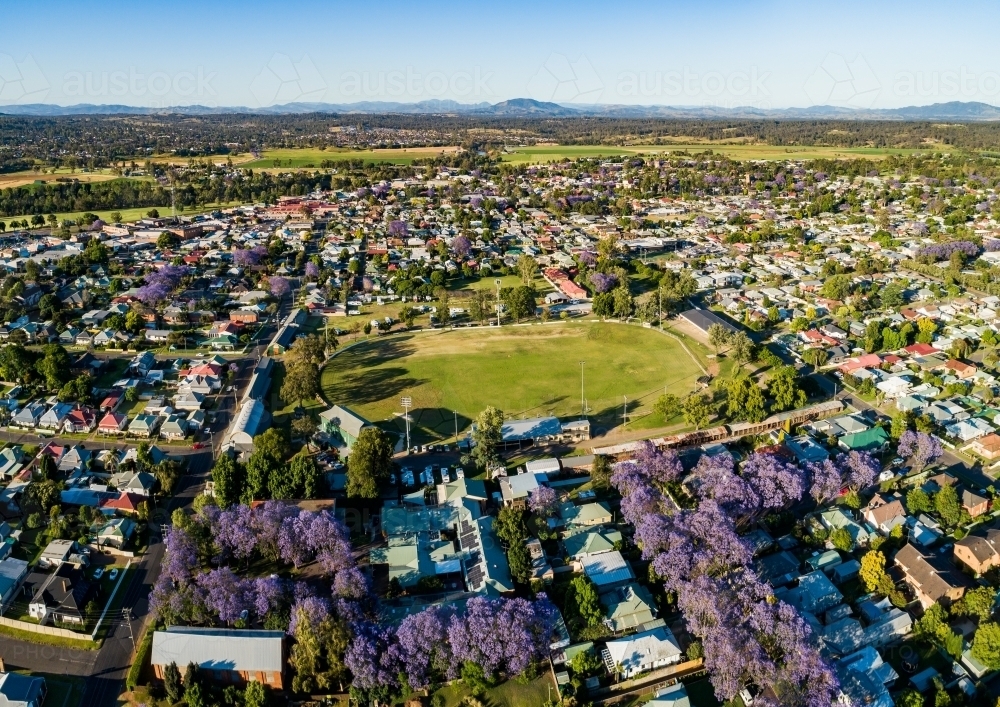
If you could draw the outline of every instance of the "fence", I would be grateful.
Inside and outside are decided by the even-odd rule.
[[[46,635],[82,641],[93,641],[92,635],[77,632],[52,626],[48,626],[12,619],[5,617],[0,617],[0,626],[5,626],[17,630]]]

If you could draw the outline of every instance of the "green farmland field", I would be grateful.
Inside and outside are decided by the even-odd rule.
[[[414,444],[453,438],[456,420],[460,434],[480,411],[490,404],[502,409],[508,418],[545,416],[573,417],[581,414],[580,361],[584,361],[584,385],[590,416],[597,429],[620,425],[626,395],[630,419],[649,413],[657,397],[666,390],[682,397],[694,390],[701,372],[677,341],[654,330],[609,323],[581,322],[409,333],[364,341],[348,348],[329,361],[322,374],[323,395],[329,403],[343,405],[389,430],[402,430],[400,396],[411,396],[413,403],[411,434]]]
[[[323,161],[340,161],[360,159],[366,162],[401,164],[410,164],[416,159],[434,157],[442,154],[453,153],[458,149],[454,147],[414,147],[410,148],[355,150],[330,148],[325,150],[313,148],[295,148],[264,150],[259,159],[240,162],[239,166],[243,168],[272,170],[293,169],[320,169]]]
[[[717,154],[740,160],[803,160],[823,158],[859,158],[882,159],[892,154],[897,155],[914,154],[919,150],[896,148],[849,148],[818,146],[776,146],[761,144],[679,142],[662,145],[638,145],[622,147],[599,145],[547,145],[511,148],[503,156],[503,160],[514,164],[541,163],[586,158],[643,155],[662,155],[683,151],[694,154],[710,150]]]

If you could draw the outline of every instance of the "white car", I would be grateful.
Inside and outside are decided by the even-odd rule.
[[[465,477],[464,473],[464,469],[461,467],[456,467],[455,471],[456,477],[456,479],[464,479]]]
[[[440,472],[441,476],[442,483],[449,483],[451,480],[449,472],[447,468],[442,467]]]

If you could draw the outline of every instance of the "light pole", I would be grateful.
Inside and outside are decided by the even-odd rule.
[[[457,411],[453,411],[454,419],[455,430],[456,446],[457,447],[459,441],[457,423]]]
[[[497,292],[497,327],[501,326],[501,311],[500,292],[502,280],[499,277],[494,280]]]
[[[584,388],[584,369],[585,361],[581,360],[580,362],[581,370],[581,416],[584,417],[586,416],[586,408]]]
[[[410,444],[409,411],[412,405],[412,401],[411,397],[407,396],[401,399],[402,406],[404,409],[404,417],[406,433],[406,448],[408,454],[411,447]]]

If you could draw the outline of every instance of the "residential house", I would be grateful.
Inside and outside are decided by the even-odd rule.
[[[664,625],[623,639],[607,642],[606,647],[602,652],[605,664],[611,672],[617,672],[626,680],[648,671],[678,663],[682,660],[682,652],[672,632]]]
[[[603,527],[576,533],[563,538],[563,544],[565,555],[575,560],[579,560],[586,556],[599,554],[616,550],[616,545],[622,541],[622,534],[616,529]]]
[[[583,572],[596,586],[599,592],[627,584],[635,580],[631,566],[618,550],[594,555],[589,555],[581,558],[580,562]]]
[[[0,672],[0,705],[7,707],[42,707],[47,695],[46,678],[32,675],[26,675],[10,672]],[[4,667],[0,661],[0,670]]]
[[[280,692],[284,687],[283,672],[285,662],[283,631],[249,630],[173,626],[161,631],[154,631],[150,662],[156,677],[162,681],[166,667],[172,664],[180,665],[197,664],[203,676],[213,678],[223,684],[256,681]]]
[[[654,620],[657,610],[655,602],[649,590],[641,585],[634,583],[622,586],[600,595],[600,603],[605,609],[605,615],[604,624],[613,632],[617,634],[640,627]]]
[[[188,434],[186,417],[179,415],[171,414],[162,422],[159,433],[162,438],[175,440],[184,439]]]
[[[923,606],[927,608],[940,601],[946,607],[963,597],[967,584],[953,566],[945,566],[938,557],[922,555],[912,544],[907,544],[896,553],[894,563],[903,571],[905,580]]]
[[[134,436],[148,438],[154,436],[159,428],[163,418],[156,415],[144,414],[139,414],[128,425],[127,431],[130,436]]]
[[[80,625],[85,623],[84,608],[90,587],[82,570],[68,563],[63,563],[36,590],[29,604],[29,616],[43,624],[50,619],[57,622]]]
[[[612,513],[605,502],[593,502],[577,506],[571,502],[560,505],[559,512],[560,516],[567,527],[589,527],[610,524],[612,520]]]
[[[69,414],[74,408],[73,404],[69,403],[56,403],[43,414],[39,420],[37,426],[42,429],[55,430],[60,430]]]
[[[97,531],[97,543],[99,547],[107,546],[109,545],[118,549],[122,549],[132,537],[136,529],[136,525],[134,521],[126,517],[118,517],[110,520],[103,524]]]
[[[977,371],[977,367],[972,364],[952,359],[947,361],[944,365],[946,372],[951,374],[962,380],[973,377]]]
[[[907,513],[899,497],[889,496],[882,494],[875,494],[863,510],[863,516],[866,522],[884,535],[888,535],[895,526],[906,524]]]
[[[102,434],[123,434],[128,423],[128,417],[124,413],[108,412],[101,419],[98,425],[98,431]]]
[[[988,512],[989,508],[989,499],[968,490],[963,490],[960,496],[960,500],[962,507],[972,518],[976,518]]]
[[[11,421],[12,426],[23,428],[35,428],[46,411],[45,403],[39,402],[35,402],[28,404],[14,415]]]
[[[991,461],[1000,457],[1000,436],[995,433],[990,433],[973,441],[968,447],[971,451],[984,459]]]
[[[88,406],[81,406],[70,411],[63,423],[63,430],[68,433],[84,433],[92,431],[95,427],[97,423],[97,417],[95,411]]]
[[[990,528],[985,536],[975,535],[969,535],[955,542],[953,552],[955,561],[977,575],[984,574],[994,567],[1000,566],[1000,530]]]

